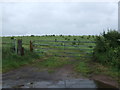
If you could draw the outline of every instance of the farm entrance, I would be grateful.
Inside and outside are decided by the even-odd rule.
[[[55,40],[51,41],[47,40],[37,40],[33,41],[33,51],[37,53],[39,53],[40,56],[49,56],[53,57],[51,56],[58,57],[67,57],[82,58],[90,58],[92,56],[93,50],[95,46],[95,42],[91,41],[61,41]]]
[[[108,84],[108,86],[103,83],[101,83],[94,81],[91,76],[95,74],[92,74],[94,69],[91,68],[90,64],[93,65],[95,64],[90,63],[88,66],[89,60],[87,62],[87,58],[90,58],[92,55],[95,44],[95,42],[88,40],[90,41],[79,41],[74,39],[74,41],[66,40],[57,40],[53,38],[51,38],[55,40],[35,40],[32,42],[30,42],[30,45],[31,49],[29,50],[36,52],[36,53],[32,53],[29,55],[33,55],[37,53],[40,55],[40,57],[39,57],[26,66],[12,71],[7,73],[3,74],[3,88],[92,88],[101,87],[99,88],[106,87],[110,87]],[[85,77],[86,75],[90,76],[89,78]],[[18,61],[17,59],[17,62],[21,61],[25,61],[24,60]],[[102,81],[103,79],[108,77],[103,77]],[[86,61],[84,60],[85,58],[86,60]],[[72,62],[75,61],[74,63]]]

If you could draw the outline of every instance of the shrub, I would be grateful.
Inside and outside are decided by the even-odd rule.
[[[81,36],[81,38],[84,38],[84,36]]]
[[[69,41],[70,41],[70,39],[66,39]]]
[[[119,33],[116,31],[108,31],[107,33],[103,32],[100,36],[96,36],[96,47],[94,49],[94,59],[99,62],[103,64],[105,64],[113,66],[117,68],[120,68],[120,41],[117,40],[120,38],[120,33]]]
[[[72,45],[76,45],[76,42],[72,42]]]
[[[91,36],[92,35],[87,36],[90,38]]]
[[[87,37],[87,39],[90,39],[90,37]]]
[[[74,41],[76,41],[76,38],[74,38]]]
[[[107,35],[104,31],[103,34],[103,36],[108,43],[109,43],[110,47],[113,47],[114,48],[120,45],[120,42],[117,40],[120,39],[120,33],[119,33],[116,31],[108,31]]]
[[[57,40],[58,39],[55,39],[55,43]]]
[[[31,35],[31,37],[34,37],[34,35]]]
[[[11,39],[14,39],[14,37],[11,37]]]
[[[67,38],[64,39],[67,40]]]

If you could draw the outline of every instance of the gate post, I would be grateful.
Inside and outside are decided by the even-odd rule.
[[[12,52],[15,52],[16,50],[16,39],[13,37],[11,37],[11,44],[12,42],[11,48]]]
[[[30,51],[33,52],[33,45],[31,39],[30,42]]]
[[[22,55],[20,56],[24,55],[24,48],[22,46],[22,40],[20,39],[19,38],[18,43],[17,47],[18,45],[17,50],[17,54]]]
[[[22,57],[24,54],[24,47],[22,47],[21,54]]]

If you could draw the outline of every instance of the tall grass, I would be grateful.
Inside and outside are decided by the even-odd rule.
[[[26,65],[29,63],[30,63],[37,58],[38,58],[38,55],[36,53],[32,52],[30,52],[30,51],[25,49],[25,54],[26,55],[22,56],[15,54],[17,53],[11,52],[11,50],[9,46],[8,47],[4,45],[2,48],[2,72],[6,72],[13,69],[17,68],[21,66]]]

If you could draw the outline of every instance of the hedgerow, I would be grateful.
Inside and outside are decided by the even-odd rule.
[[[94,49],[94,60],[103,64],[110,65],[116,68],[120,69],[120,33],[114,30],[113,31],[111,30],[106,33],[104,32],[100,35],[96,37],[96,47]]]

